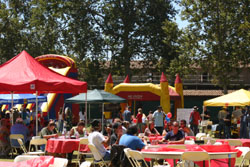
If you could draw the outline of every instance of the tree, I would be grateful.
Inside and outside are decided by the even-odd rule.
[[[223,88],[224,93],[227,93],[228,86],[232,78],[237,78],[242,66],[248,65],[250,60],[249,53],[249,40],[250,35],[249,30],[250,26],[249,22],[250,16],[249,11],[249,1],[245,0],[195,0],[197,1],[189,0],[182,0],[180,4],[183,7],[182,16],[190,23],[187,28],[185,34],[188,39],[188,42],[182,44],[193,47],[186,47],[185,54],[187,56],[204,70],[211,74],[213,78],[213,82]]]
[[[162,30],[163,22],[166,20],[171,20],[176,13],[170,1],[166,0],[99,0],[96,7],[96,12],[92,15],[103,34],[110,58],[112,70],[117,70],[122,75],[131,75],[130,61],[135,60],[141,60],[145,64],[150,64],[155,65],[158,61],[161,58],[165,59],[168,64],[175,55],[171,47],[167,47],[164,43],[164,31]]]

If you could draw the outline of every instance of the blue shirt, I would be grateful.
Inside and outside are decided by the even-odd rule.
[[[133,150],[141,150],[145,145],[139,137],[133,135],[125,134],[121,136],[119,143],[119,145],[123,145]]]
[[[29,131],[27,127],[25,125],[18,123],[14,124],[11,128],[11,134],[22,134],[24,137],[24,142],[26,143],[28,135],[29,135]],[[12,144],[15,146],[19,146],[19,142],[18,144],[17,140],[13,140]]]
[[[177,134],[175,134],[174,135],[173,130],[169,132],[168,132],[164,138],[165,140],[176,141],[183,139],[185,136],[183,132],[184,131],[178,130]]]
[[[124,121],[127,121],[131,123],[131,112],[129,110],[125,110],[123,114],[123,117]]]

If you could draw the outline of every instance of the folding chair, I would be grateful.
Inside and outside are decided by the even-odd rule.
[[[182,153],[182,157],[183,163],[182,161],[183,167],[185,167],[185,162],[188,161],[192,161],[194,162],[199,161],[203,161],[208,160],[209,166],[210,167],[210,157],[208,153],[206,152],[196,151],[198,152],[186,152]]]
[[[77,155],[77,161],[78,163],[76,165],[78,164],[80,167],[80,161],[81,155],[89,155],[93,156],[94,155],[90,152],[81,152],[80,150],[80,146],[83,145],[88,145],[89,143],[88,138],[81,138],[79,143]]]
[[[54,158],[54,165],[53,163],[52,167],[67,167],[68,161],[68,159],[64,158],[56,158],[58,157]]]
[[[229,139],[227,140],[230,146],[242,146],[242,142],[240,140],[234,139]]]
[[[27,153],[31,153],[32,151],[31,150],[31,146],[34,145],[36,149],[34,149],[36,150],[32,152],[35,152],[34,155],[35,153],[41,155],[45,155],[45,151],[41,150],[39,150],[38,151],[37,146],[41,146],[40,147],[44,145],[46,149],[47,140],[43,138],[35,138],[37,139],[32,139],[30,142],[29,148],[29,152]]]
[[[130,148],[126,148],[125,147],[124,152],[129,161],[132,166],[132,167],[136,167],[131,156],[129,152],[131,149]]]
[[[250,151],[248,151],[243,157],[243,158],[240,164],[240,167],[243,167],[245,163],[246,160],[248,160],[249,162],[250,158]],[[250,164],[249,165],[250,167]]]
[[[22,139],[24,142],[24,136],[21,134],[12,134],[8,137],[10,138],[11,150],[12,155],[11,155],[13,158],[14,152],[17,154],[17,148],[21,149],[21,147],[18,143],[17,139]]]
[[[24,155],[44,155],[44,152],[40,151],[28,152],[22,140],[23,139],[17,139],[20,146],[24,153]]]
[[[203,138],[207,137],[206,133],[197,133],[196,135],[196,139],[199,140],[203,140]]]
[[[100,153],[95,146],[96,145],[91,144],[88,144],[88,146],[94,156],[94,162],[93,160],[94,167],[97,163],[100,167],[109,167],[110,163],[110,161],[104,161],[104,160]]]
[[[35,158],[40,157],[36,155],[19,155],[15,157],[14,162],[19,162],[24,161]]]
[[[148,167],[148,165],[145,160],[143,154],[141,152],[129,149],[128,151],[127,149],[127,151],[130,156],[133,163],[130,165],[133,165],[133,167],[141,167],[142,165],[142,163],[144,163],[146,167]],[[152,167],[170,167],[170,165],[155,165]]]

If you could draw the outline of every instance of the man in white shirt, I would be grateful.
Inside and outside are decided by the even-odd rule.
[[[110,135],[108,136],[103,136],[100,132],[101,128],[101,124],[100,121],[96,120],[95,120],[91,123],[92,127],[92,133],[90,133],[88,137],[89,143],[95,145],[95,146],[102,156],[104,160],[110,160],[110,152],[107,150],[106,149],[104,145],[109,145]],[[98,161],[98,156],[95,155],[95,153],[93,153],[94,157],[94,159]]]
[[[164,127],[164,122],[165,116],[163,112],[162,111],[162,107],[160,106],[158,106],[158,108],[153,114],[153,118],[155,125],[155,127],[160,134],[162,135],[162,134]]]

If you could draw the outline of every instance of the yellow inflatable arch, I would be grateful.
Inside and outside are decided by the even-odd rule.
[[[160,101],[160,105],[162,106],[164,112],[166,113],[170,112],[170,100],[176,101],[175,102],[175,113],[177,108],[183,108],[184,106],[183,90],[183,86],[180,78],[178,74],[177,74],[175,82],[175,87],[169,86],[168,83],[166,76],[162,73],[160,81],[160,84],[144,83],[129,83],[128,75],[126,78],[123,83],[119,84],[114,87],[114,86],[111,74],[110,73],[105,83],[105,88],[104,90],[113,94],[115,94],[128,100],[129,102],[134,101]],[[126,105],[126,104],[122,104],[122,110],[123,112]]]

